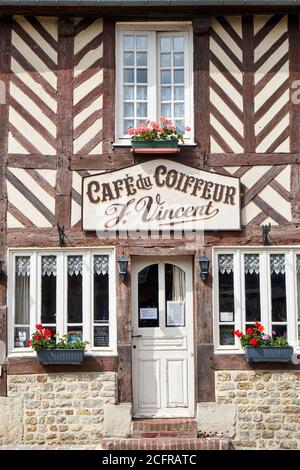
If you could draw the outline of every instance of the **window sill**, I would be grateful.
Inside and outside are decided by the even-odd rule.
[[[131,143],[123,143],[115,142],[117,143],[112,143],[112,147],[115,148],[131,148]],[[197,147],[197,144],[193,142],[189,143],[183,144],[179,144],[178,147],[180,148],[193,148]]]

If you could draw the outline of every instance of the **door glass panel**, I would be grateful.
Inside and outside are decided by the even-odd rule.
[[[180,268],[174,265],[170,264],[165,264],[165,289],[166,309],[165,308],[166,315],[166,326],[185,326],[185,299],[186,289],[185,272]]]
[[[148,266],[139,272],[138,277],[138,310],[139,314],[138,316],[139,320],[138,323],[139,327],[159,327],[159,293],[158,270],[158,264],[153,264],[155,265]]]
[[[68,275],[67,279],[68,283],[68,294],[67,319],[68,326],[67,328],[68,334],[73,340],[77,337],[82,338],[82,292],[82,281],[83,277],[82,274],[83,263],[82,256],[68,256]]]
[[[57,277],[56,276],[57,267],[56,262],[56,256],[51,255],[49,256],[42,256],[41,261],[41,323],[46,326],[52,325],[56,325],[56,290],[57,286],[56,281]]]

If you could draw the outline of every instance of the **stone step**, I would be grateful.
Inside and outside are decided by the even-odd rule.
[[[101,442],[103,450],[231,450],[230,441],[225,439],[205,438],[157,438],[151,439],[133,438],[129,439],[113,438],[104,438]]]
[[[132,437],[137,438],[154,438],[158,437],[181,438],[197,438],[197,421],[193,419],[179,419],[168,418],[164,419],[134,419],[132,423]]]

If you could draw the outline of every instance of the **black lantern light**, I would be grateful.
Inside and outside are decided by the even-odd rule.
[[[119,274],[122,281],[123,282],[125,281],[127,274],[128,260],[127,256],[123,253],[118,259],[119,270]]]
[[[0,278],[1,280],[4,276],[3,265],[3,260],[4,259],[0,258]]]
[[[200,276],[200,278],[203,280],[201,281],[206,281],[208,277],[209,271],[210,260],[205,253],[199,257]]]

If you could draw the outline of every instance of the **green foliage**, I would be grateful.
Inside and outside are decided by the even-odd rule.
[[[32,335],[31,341],[29,341],[27,345],[32,347],[33,350],[38,351],[46,349],[68,349],[85,350],[88,343],[87,341],[83,341],[78,337],[71,339],[70,335],[65,335],[61,337],[58,335],[53,335],[52,330],[45,328],[41,325],[36,325],[36,331]]]

